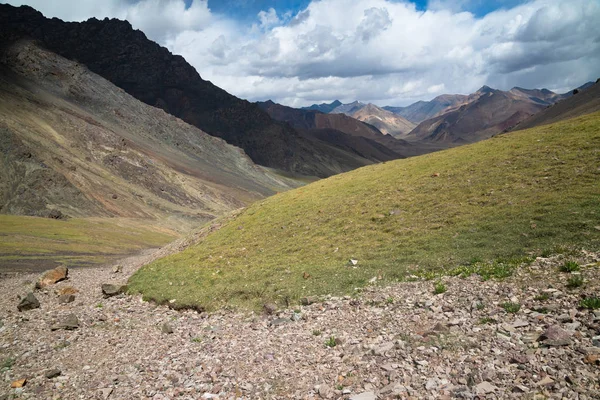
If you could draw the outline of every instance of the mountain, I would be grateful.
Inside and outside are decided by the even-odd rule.
[[[417,125],[402,117],[372,104],[368,104],[352,114],[352,117],[376,127],[383,133],[399,138],[404,136],[414,129]]]
[[[516,125],[512,130],[520,130],[553,123],[563,120],[580,116],[581,115],[592,113],[600,110],[600,82],[595,83],[586,84],[579,88],[579,93],[572,95],[572,91],[562,96],[568,96],[568,97],[548,107]]]
[[[406,107],[393,107],[387,106],[382,108],[402,117],[413,123],[418,124],[428,119],[435,117],[464,104],[472,100],[467,95],[458,95],[444,94],[437,97],[430,101],[419,101]]]
[[[395,138],[390,135],[384,134],[375,126],[344,114],[327,114],[313,110],[297,109],[277,104],[271,101],[256,103],[273,118],[279,121],[286,122],[295,128],[304,132],[307,136],[324,141],[356,154],[360,154],[373,162],[384,161],[392,159],[419,155],[442,149],[440,147],[429,143],[410,143],[404,140]],[[373,142],[378,144],[377,148],[382,151],[372,152]],[[353,139],[351,140],[343,135],[362,138],[362,140]],[[380,146],[386,147],[389,151],[383,151]],[[327,132],[320,132],[320,130],[327,130]],[[332,131],[338,131],[337,135]],[[366,156],[369,152],[372,156]]]
[[[31,40],[21,40],[2,49],[0,59],[0,213],[7,214],[43,216],[55,218],[72,217],[116,217],[158,219],[195,219],[198,224],[289,187],[287,182],[253,163],[243,151],[190,125],[160,109],[146,105],[79,63],[71,61],[42,48]]]
[[[160,303],[174,299],[177,306],[203,307],[209,310],[226,306],[260,309],[264,303],[272,302],[291,309],[305,297],[350,295],[371,284],[381,285],[422,276],[480,274],[472,280],[478,284],[482,278],[504,277],[522,269],[523,263],[559,248],[597,249],[600,244],[598,205],[598,146],[600,138],[600,112],[548,126],[500,135],[489,140],[436,153],[364,167],[256,202],[199,243],[140,269],[130,280],[131,288]],[[418,286],[422,294],[433,290],[432,284]],[[187,282],[184,287],[168,282]]]
[[[406,139],[443,143],[450,145],[456,145],[474,142],[485,139],[514,126],[534,114],[542,110],[549,104],[554,94],[541,91],[527,91],[517,88],[507,92],[494,89],[485,86],[473,94],[468,96],[472,100],[453,111],[449,111],[439,116],[427,120],[421,123],[408,135]]]
[[[29,37],[38,41],[46,48],[66,58],[84,64],[93,72],[103,77],[145,103],[162,109],[211,135],[223,138],[229,143],[242,148],[255,163],[299,174],[323,177],[353,168],[357,165],[346,165],[344,159],[336,159],[336,155],[305,138],[289,126],[274,121],[254,104],[235,97],[202,78],[182,57],[171,54],[168,50],[151,41],[140,31],[132,29],[129,22],[112,19],[98,20],[94,18],[80,23],[67,23],[55,18],[47,19],[42,14],[27,6],[17,7],[0,4],[0,43],[9,43],[21,38]]]
[[[340,105],[331,111],[330,112],[330,113],[337,114],[345,114],[349,116],[350,116],[361,109],[362,108],[366,106],[367,105],[358,101],[353,101],[355,102]]]
[[[300,109],[307,110],[314,110],[319,111],[325,113],[329,113],[334,109],[342,105],[342,103],[338,100],[336,100],[331,103],[328,103],[314,104],[308,107],[303,107]]]

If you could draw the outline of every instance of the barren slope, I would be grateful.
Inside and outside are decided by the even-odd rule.
[[[402,138],[417,126],[413,123],[404,118],[393,113],[385,110],[372,104],[369,104],[351,115],[354,118],[367,123],[376,127],[383,133],[398,138]]]
[[[518,124],[513,130],[519,130],[531,128],[536,126],[554,123],[565,119],[572,118],[600,110],[600,83],[596,83],[584,89],[580,90],[580,92],[549,107]]]
[[[276,179],[257,166],[240,150],[191,126],[159,109],[145,105],[104,79],[90,72],[86,68],[25,41],[5,50],[2,57],[0,80],[0,122],[2,154],[2,213],[38,215],[48,210],[57,210],[69,216],[109,216],[154,218],[180,214],[208,219],[286,187],[283,181]]]

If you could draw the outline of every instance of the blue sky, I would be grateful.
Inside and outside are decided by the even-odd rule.
[[[70,21],[109,17],[126,19],[149,38],[186,59],[203,77],[235,95],[252,101],[269,99],[286,105],[300,106],[340,99],[343,103],[358,100],[375,104],[401,106],[447,93],[471,93],[484,85],[504,90],[517,86],[528,88],[545,88],[563,93],[600,76],[600,0],[414,0],[256,0],[3,0],[14,5],[29,4],[48,16]]]
[[[253,22],[259,12],[271,8],[275,9],[281,15],[290,12],[294,15],[303,10],[310,4],[311,0],[208,0],[208,5],[211,10],[217,13],[227,15],[239,20],[247,22]],[[477,16],[482,16],[500,8],[510,8],[526,1],[520,0],[459,0],[445,2],[450,7],[470,12]],[[414,4],[418,10],[423,11],[428,8],[428,0],[409,1]],[[194,0],[184,0],[189,7]]]

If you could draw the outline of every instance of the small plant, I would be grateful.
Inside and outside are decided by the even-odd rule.
[[[550,297],[549,293],[544,292],[540,294],[535,296],[534,299],[534,300],[539,301],[544,301],[549,299]]]
[[[202,341],[202,337],[198,336],[191,339],[191,341],[195,343],[201,343]]]
[[[580,270],[580,268],[579,264],[573,261],[567,261],[559,268],[561,272],[571,273]]]
[[[434,288],[434,294],[440,294],[445,293],[447,289],[445,285],[441,282],[440,283],[439,281],[435,283]]]
[[[494,323],[496,322],[496,320],[492,318],[488,317],[484,317],[479,320],[479,324],[482,325]]]
[[[336,387],[337,390],[343,390],[344,387],[342,386],[344,385],[338,384]]]
[[[516,313],[520,310],[521,306],[519,303],[509,302],[505,302],[500,304],[500,306],[508,313]]]
[[[583,286],[584,282],[584,279],[582,275],[573,275],[568,279],[567,284],[566,286],[571,289],[577,288]]]
[[[0,371],[2,372],[10,370],[14,364],[16,360],[15,358],[7,357],[9,358],[5,358],[0,364]]]
[[[96,308],[103,308],[103,304],[102,303],[98,303],[96,306]]]
[[[600,309],[600,297],[592,296],[593,297],[588,297],[580,301],[580,307],[588,309]]]
[[[325,343],[326,346],[332,348],[336,346],[336,340],[334,336],[330,336],[330,337]]]
[[[481,310],[485,309],[486,306],[485,305],[483,302],[478,302],[476,305],[476,309],[481,311]]]
[[[313,330],[312,333],[312,335],[316,336],[320,336],[322,332],[319,330]]]
[[[393,304],[394,300],[394,298],[393,297],[389,297],[386,299],[386,303],[389,304]]]
[[[537,312],[541,314],[546,314],[548,313],[548,309],[545,307],[539,307],[537,308],[533,308],[533,311]]]
[[[67,341],[62,341],[60,342],[54,346],[54,350],[60,350],[65,348],[69,346],[71,344]]]

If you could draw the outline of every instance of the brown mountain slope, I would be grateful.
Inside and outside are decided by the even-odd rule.
[[[545,109],[516,125],[512,130],[520,130],[553,123],[566,119],[573,118],[582,115],[591,113],[600,110],[600,83],[596,83],[586,89],[579,91],[579,93],[561,101]]]
[[[191,218],[206,220],[288,187],[286,183],[255,164],[240,150],[156,108],[144,104],[81,65],[39,48],[30,41],[21,41],[1,51],[0,61],[0,212],[6,214],[85,217],[94,216],[149,218]]]
[[[372,104],[369,104],[352,114],[352,117],[359,120],[374,126],[379,129],[382,133],[391,135],[397,138],[403,137],[415,128],[417,125],[404,118],[393,113],[385,110]]]
[[[93,18],[82,23],[66,23],[58,19],[48,19],[30,7],[16,7],[0,4],[0,43],[28,37],[38,40],[43,46],[64,57],[84,64],[92,71],[110,81],[141,101],[160,108],[207,132],[241,148],[258,164],[306,175],[325,176],[355,168],[357,164],[345,165],[343,160],[334,158],[327,147],[323,148],[317,143],[313,143],[288,126],[274,121],[254,104],[237,98],[205,80],[180,56],[173,55],[166,49],[147,39],[143,33],[133,29],[128,22],[114,19],[101,21]]]
[[[408,135],[406,139],[443,143],[454,145],[474,142],[488,138],[513,126],[546,107],[546,106],[509,92],[505,92],[484,86],[475,95],[477,99],[455,110],[425,121],[420,124]]]

